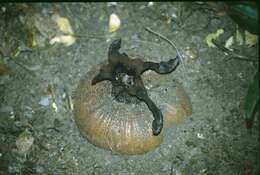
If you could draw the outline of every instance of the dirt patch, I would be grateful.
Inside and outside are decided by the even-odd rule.
[[[216,48],[209,48],[205,41],[206,36],[220,28],[226,29],[224,38],[228,38],[236,28],[235,23],[226,15],[219,16],[209,10],[195,8],[199,5],[190,2],[184,3],[173,2],[148,4],[143,3],[73,3],[1,4],[0,21],[1,60],[12,72],[0,76],[0,168],[0,174],[149,174],[247,174],[259,174],[259,158],[258,116],[250,132],[246,129],[243,114],[243,101],[249,84],[258,67],[258,63],[240,61],[234,59],[227,61],[225,53]],[[169,128],[162,144],[155,150],[141,156],[132,156],[116,155],[108,151],[95,147],[81,136],[75,124],[70,102],[70,97],[81,77],[93,67],[107,59],[107,49],[113,39],[122,38],[123,46],[122,50],[126,52],[131,56],[142,57],[154,61],[166,61],[176,56],[176,51],[166,42],[157,36],[145,31],[143,27],[148,27],[164,35],[175,43],[182,52],[185,70],[181,64],[171,75],[183,84],[191,99],[193,110],[192,116],[181,123]],[[76,42],[69,46],[58,44],[51,45],[48,41],[56,31],[45,32],[48,28],[41,31],[32,31],[43,37],[36,41],[41,42],[41,47],[33,46],[32,43],[35,33],[31,33],[32,30],[25,27],[26,21],[36,14],[41,16],[41,20],[49,19],[53,13],[57,13],[61,16],[68,19],[76,36]],[[121,27],[115,33],[108,33],[108,21],[111,13],[116,13],[121,21]],[[245,49],[258,55],[258,46]]]

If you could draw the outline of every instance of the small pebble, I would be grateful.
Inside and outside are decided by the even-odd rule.
[[[117,2],[108,2],[107,5],[109,7],[118,5],[117,4]]]
[[[205,139],[205,138],[202,133],[197,133],[197,137],[200,139]]]
[[[3,7],[1,8],[2,12],[6,12],[6,7]]]
[[[49,14],[49,12],[47,8],[43,8],[41,12],[43,16],[47,17]]]
[[[148,6],[153,6],[154,4],[154,2],[148,2]]]
[[[31,71],[36,71],[41,69],[41,65],[34,65],[30,66],[27,66],[25,67]]]
[[[171,17],[173,18],[177,18],[177,17],[176,13],[172,13]]]
[[[50,102],[49,100],[49,96],[44,96],[42,97],[41,98],[41,99],[39,103],[41,105],[47,107],[45,106],[49,106]]]
[[[31,147],[34,141],[34,138],[30,132],[26,131],[25,131],[21,133],[18,137],[16,141],[16,145],[19,152],[22,153],[26,153]]]

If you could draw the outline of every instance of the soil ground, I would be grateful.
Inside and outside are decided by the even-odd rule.
[[[259,174],[259,129],[257,116],[251,130],[246,129],[243,111],[243,104],[248,87],[259,64],[233,59],[227,60],[225,53],[217,48],[209,48],[205,41],[207,35],[221,28],[225,31],[221,40],[225,41],[236,29],[236,24],[226,15],[219,15],[215,12],[190,2],[184,3],[171,2],[163,3],[154,3],[151,7],[145,2],[139,3],[118,3],[114,5],[103,3],[50,3],[26,4],[28,10],[20,12],[14,4],[1,4],[0,30],[1,34],[0,39],[2,45],[10,46],[9,53],[19,46],[27,46],[26,31],[20,30],[18,23],[31,13],[38,13],[49,19],[48,12],[54,12],[68,19],[76,35],[87,35],[104,36],[104,38],[94,38],[79,36],[74,44],[68,47],[58,44],[46,47],[35,47],[29,52],[21,52],[13,61],[9,59],[2,59],[12,72],[0,76],[0,106],[1,110],[0,123],[0,174],[116,174],[121,175],[134,174],[196,175],[201,174],[218,175]],[[115,154],[109,151],[98,148],[94,146],[81,136],[73,118],[73,113],[68,104],[68,100],[79,81],[81,77],[98,64],[107,59],[107,50],[111,41],[117,38],[122,38],[122,50],[132,56],[138,56],[155,61],[165,61],[176,56],[176,51],[166,42],[157,36],[144,30],[145,26],[164,35],[170,40],[174,41],[181,52],[185,69],[181,65],[172,74],[184,87],[190,97],[193,108],[193,114],[183,122],[175,125],[168,129],[163,142],[158,148],[143,155],[128,156]],[[121,21],[120,29],[112,33],[108,33],[108,21],[111,13],[116,13]],[[18,149],[18,141],[22,136],[26,137],[28,142],[23,148]],[[245,49],[248,53],[258,54],[258,47],[245,48],[241,46],[237,49]],[[46,94],[49,90],[53,96],[49,101]],[[19,40],[10,41],[14,38],[19,38]],[[52,106],[54,101],[57,106]]]

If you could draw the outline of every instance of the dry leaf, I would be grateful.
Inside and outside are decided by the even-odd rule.
[[[224,30],[223,29],[219,29],[214,33],[209,33],[211,34],[207,35],[206,39],[206,42],[209,48],[210,47],[217,47],[213,44],[212,40],[214,39],[215,41],[220,35],[224,33]]]
[[[230,50],[231,50],[231,46],[233,45],[234,41],[234,37],[232,36],[230,37],[229,38],[225,43],[225,46],[224,47]]]
[[[258,40],[258,36],[250,33],[247,31],[245,31],[245,42],[244,44],[248,46],[249,47],[251,47],[256,44]],[[243,45],[243,39],[242,35],[237,29],[236,34],[236,39],[237,43],[235,44],[242,45]],[[231,49],[231,47],[234,43],[234,36],[231,36],[225,43],[225,47],[229,49]]]
[[[247,47],[252,47],[254,45],[258,42],[258,36],[250,33],[247,31],[245,31],[246,43],[245,44],[249,46]]]
[[[109,32],[114,32],[120,28],[121,21],[120,21],[119,17],[115,14],[114,13],[110,15],[109,22]]]
[[[73,30],[68,19],[63,17],[61,17],[57,14],[54,14],[52,17],[52,18],[57,24],[60,30],[65,34],[74,34]]]
[[[52,107],[56,113],[58,110],[57,104],[54,102],[52,103]]]
[[[52,17],[52,19],[57,23],[57,27],[58,25],[60,31],[63,32],[63,35],[57,35],[48,42],[52,45],[56,43],[61,43],[67,45],[65,46],[69,46],[73,44],[76,40],[77,39],[73,36],[74,34],[73,30],[68,19],[63,17],[61,17],[57,14],[54,14]]]
[[[67,45],[65,46],[69,46],[71,45],[75,42],[76,38],[70,35],[60,35],[62,36],[57,36],[51,39],[49,43],[52,45],[56,43],[61,43]]]

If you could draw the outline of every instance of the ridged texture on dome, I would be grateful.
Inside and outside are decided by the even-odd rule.
[[[164,126],[163,131],[159,136],[154,136],[152,132],[152,127],[153,115],[144,102],[141,102],[137,104],[126,104],[117,102],[111,95],[112,86],[110,81],[104,81],[92,86],[91,81],[98,72],[98,68],[90,72],[80,80],[78,87],[75,91],[73,99],[74,105],[75,120],[82,135],[88,139],[93,144],[99,147],[111,150],[112,152],[124,154],[142,154],[156,148],[162,141],[166,128],[175,123],[182,121],[187,116],[191,115],[191,105],[188,97],[182,87],[177,81],[173,81],[170,75],[159,75],[150,71],[142,75],[144,83],[147,88],[148,93],[151,98],[161,110],[164,116]]]

